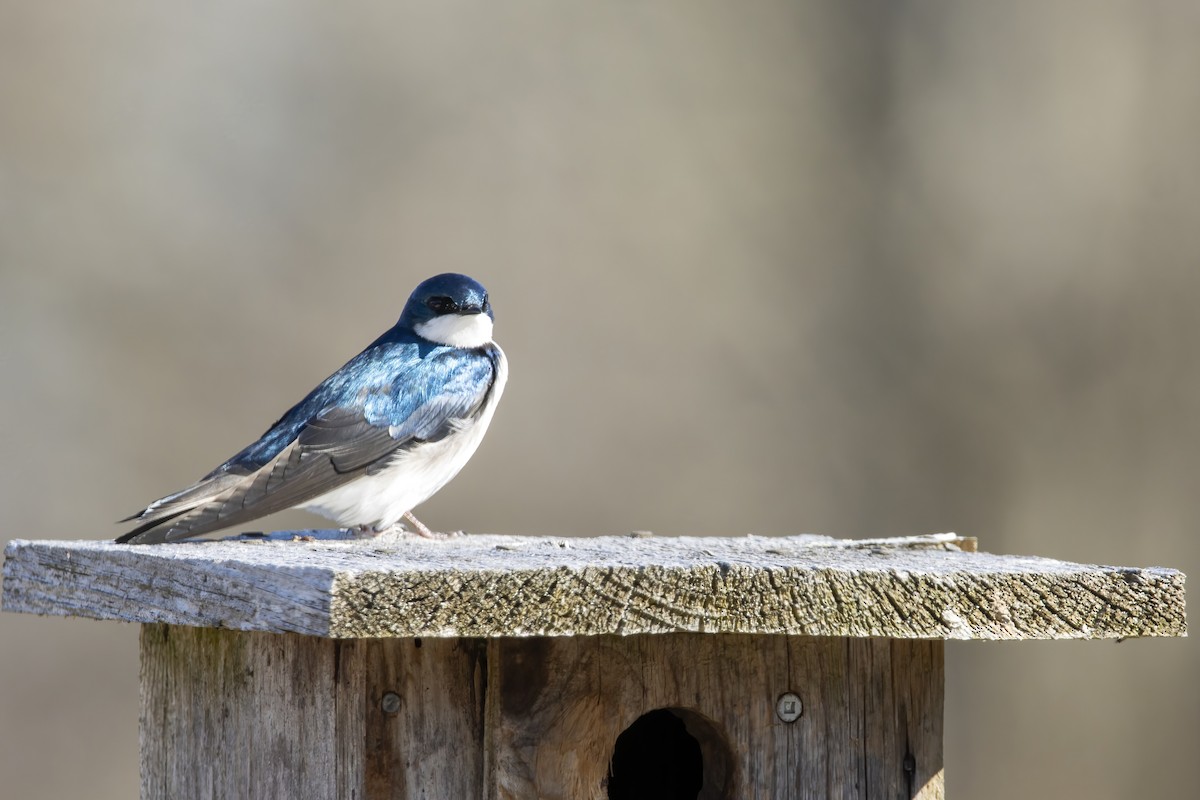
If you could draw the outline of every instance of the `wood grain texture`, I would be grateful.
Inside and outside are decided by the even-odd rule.
[[[143,628],[142,798],[353,798],[357,800],[432,798],[607,800],[611,756],[618,737],[644,713],[666,708],[682,714],[704,753],[704,782],[698,799],[942,798],[942,642],[936,641],[693,634],[473,640],[376,639],[349,642],[313,637],[148,625]],[[776,715],[776,698],[787,690],[801,696],[805,713],[791,724]],[[384,704],[389,692],[399,701]]]
[[[142,798],[304,797],[316,800],[339,797],[335,784],[336,726],[335,662],[330,656],[330,647],[315,647],[316,639],[157,625],[142,627],[140,739]]]
[[[618,735],[642,714],[657,708],[681,709],[701,716],[720,732],[733,757],[729,781],[725,788],[708,783],[701,800],[732,798],[807,800],[818,798],[942,798],[942,642],[764,636],[675,634],[667,636],[510,640],[499,643],[499,661],[493,664],[493,684],[503,708],[498,736],[495,799],[531,798],[604,800],[609,755]],[[800,696],[805,713],[795,723],[783,723],[775,713],[776,698],[788,690]]]
[[[141,772],[142,798],[353,798],[361,800],[483,796],[483,677],[485,642],[449,639],[415,642],[409,639],[342,641],[310,637],[146,624],[141,636]],[[394,708],[382,702],[387,692],[397,696]]]
[[[389,639],[335,642],[344,676],[338,685],[338,738],[343,760],[339,796],[375,800],[393,798],[482,797],[484,782],[484,682],[486,678],[486,643],[480,640],[446,639]],[[384,701],[389,694],[393,696],[394,708]]]
[[[402,539],[340,540],[320,532],[305,532],[316,538],[202,542],[133,547],[106,542],[12,541],[5,550],[3,601],[5,610],[348,638],[548,636],[692,632],[944,639],[1078,639],[1185,635],[1184,574],[1169,569],[1092,566],[1036,558],[964,552],[954,536],[843,542],[820,537],[660,538],[603,537],[588,539],[470,536],[448,541]]]

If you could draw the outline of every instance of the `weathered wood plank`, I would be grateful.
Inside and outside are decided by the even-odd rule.
[[[823,798],[917,798],[933,800],[942,798],[941,696],[943,679],[941,642],[732,635],[674,634],[655,636],[499,640],[489,689],[499,693],[502,713],[496,736],[496,799],[537,797],[549,800],[604,800],[620,776],[609,774],[609,761],[616,738],[642,715],[657,709],[672,709],[683,716],[704,754],[705,777],[699,799],[807,800]],[[801,717],[790,724],[776,714],[776,699],[785,692],[796,693],[805,707]],[[661,787],[621,785],[632,796],[673,796]],[[665,758],[657,766],[662,775],[673,767]]]
[[[338,643],[340,664],[355,678],[338,684],[338,741],[346,764],[342,771],[339,796],[364,800],[434,797],[484,797],[484,683],[486,672],[486,643],[481,640],[449,639],[368,639]]]
[[[335,787],[335,667],[330,640],[150,624],[142,627],[140,737],[142,798],[301,797],[332,800],[340,796]]]
[[[418,641],[404,639],[344,641],[313,637],[156,625],[143,625],[141,641],[142,680],[140,737],[142,798],[336,798],[372,800],[436,797],[480,798],[484,796],[484,734],[482,676],[486,670],[484,641],[450,639]]]
[[[350,541],[329,538],[329,532],[306,532],[306,540],[231,540],[159,546],[127,546],[108,542],[12,541],[5,550],[3,601],[5,610],[338,637],[475,637],[707,632],[869,637],[969,639],[1100,638],[1185,635],[1184,574],[1169,569],[1092,566],[1035,558],[963,552],[953,536],[855,542],[812,537],[668,538],[603,537],[590,539],[472,536],[442,542],[406,539]]]
[[[679,775],[699,786],[699,799],[941,798],[942,642],[693,634],[469,640],[333,640],[327,638],[148,625],[143,628],[142,768],[144,800],[302,797],[365,800],[446,797],[487,800],[607,800],[611,797],[673,796],[660,789]],[[664,730],[649,740],[651,771],[613,769],[617,739],[644,714],[666,708],[694,740],[703,762],[690,767]],[[779,719],[775,701],[786,691],[801,697],[804,714],[791,723]]]

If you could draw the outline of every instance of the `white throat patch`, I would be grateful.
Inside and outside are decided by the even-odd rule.
[[[485,313],[466,315],[444,315],[417,324],[413,327],[417,334],[430,341],[447,346],[463,348],[476,348],[492,342],[493,320]]]

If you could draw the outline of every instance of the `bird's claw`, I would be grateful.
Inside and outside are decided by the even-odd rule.
[[[457,538],[464,535],[463,531],[443,532],[434,531],[420,521],[408,511],[403,517],[405,525],[398,521],[391,525],[380,528],[372,525],[360,525],[347,529],[353,538],[370,539],[386,536],[415,536],[426,539],[435,540],[445,540]]]
[[[463,535],[463,531],[449,532],[435,532],[415,517],[411,512],[405,512],[402,518],[408,525],[411,532],[423,538],[434,540],[442,540],[451,539]]]

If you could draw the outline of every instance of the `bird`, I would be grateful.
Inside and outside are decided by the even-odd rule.
[[[439,537],[411,513],[457,475],[477,449],[491,421],[507,381],[507,358],[493,339],[494,313],[486,289],[476,280],[458,273],[443,273],[421,282],[409,297],[397,322],[288,410],[263,435],[189,487],[158,499],[121,522],[137,522],[137,527],[115,539],[122,544],[156,544],[179,541],[225,529],[284,509],[297,508],[321,514],[362,535],[402,530],[401,519],[421,536]]]

